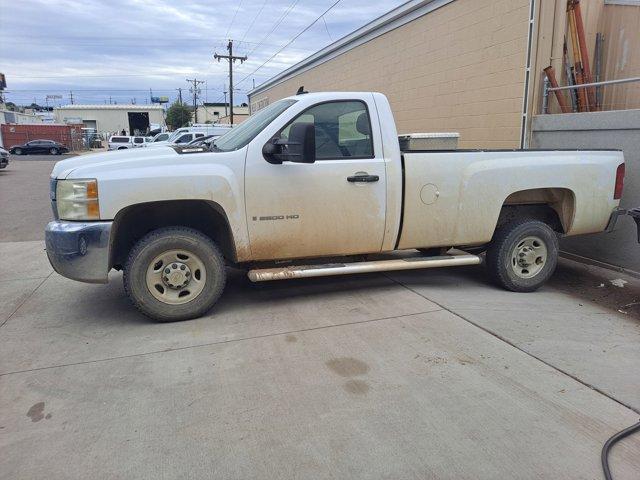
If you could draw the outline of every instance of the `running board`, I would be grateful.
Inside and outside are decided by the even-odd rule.
[[[358,262],[292,266],[276,268],[254,269],[248,272],[249,279],[253,282],[257,282],[298,278],[316,277],[400,270],[406,270],[471,265],[476,265],[482,263],[478,255],[465,254],[464,255],[428,257],[412,257],[400,259]]]

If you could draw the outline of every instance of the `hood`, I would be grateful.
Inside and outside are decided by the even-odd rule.
[[[129,167],[135,164],[149,162],[159,164],[173,161],[179,155],[172,147],[148,149],[142,148],[130,149],[100,153],[83,155],[78,156],[57,162],[54,167],[51,174],[51,178],[65,179],[71,175],[74,178],[90,178],[98,172],[106,170],[115,170]]]

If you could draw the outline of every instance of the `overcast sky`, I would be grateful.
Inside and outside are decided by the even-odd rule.
[[[155,95],[175,98],[179,87],[184,88],[183,95],[188,95],[187,77],[207,80],[202,86],[201,101],[223,101],[222,86],[228,83],[226,62],[217,63],[212,56],[214,52],[226,54],[226,38],[234,38],[234,54],[248,55],[249,60],[234,70],[237,101],[244,101],[254,78],[256,85],[407,0],[342,0],[298,39],[260,69],[257,68],[332,5],[336,0],[118,0],[100,1],[78,0],[0,0],[0,72],[5,73],[8,85],[6,99],[20,104],[45,103],[46,94],[62,94],[63,100],[50,100],[48,104],[69,104],[69,90],[73,90],[75,103],[102,103],[110,97],[119,103],[130,103],[134,97],[139,104],[149,100],[149,87]]]

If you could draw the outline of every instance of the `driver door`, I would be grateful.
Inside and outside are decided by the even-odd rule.
[[[287,162],[280,164],[269,164],[262,155],[262,145],[252,145],[248,153],[245,177],[247,221],[252,259],[259,260],[312,257],[381,252],[384,234],[386,202],[386,187],[385,164],[380,143],[373,135],[369,108],[363,100],[340,100],[316,104],[302,112],[275,135],[285,139],[293,123],[312,123],[315,128],[316,162],[311,164]]]
[[[26,153],[33,154],[41,153],[39,151],[39,142],[37,141],[31,141],[26,143],[24,148],[23,149]]]

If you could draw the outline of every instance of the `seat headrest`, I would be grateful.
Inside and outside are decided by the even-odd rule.
[[[370,135],[370,125],[367,113],[363,111],[358,117],[356,123],[356,130],[361,134],[366,136]]]

